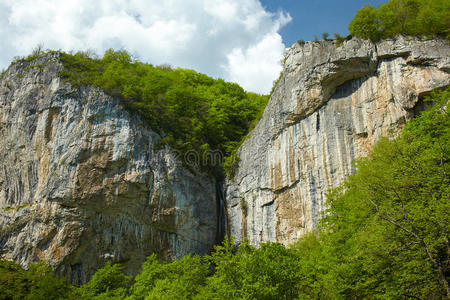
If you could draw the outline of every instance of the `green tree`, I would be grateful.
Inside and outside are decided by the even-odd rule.
[[[70,287],[66,284],[64,280],[56,277],[53,272],[50,268],[47,263],[42,261],[37,263],[30,265],[27,272],[27,276],[30,286],[30,292],[26,299],[40,300],[57,299],[63,299],[69,296],[70,291]]]
[[[297,270],[299,278],[300,278],[297,284],[298,287],[299,299],[329,299],[333,298],[335,292],[334,287],[330,282],[334,279],[329,277],[329,268],[334,262],[335,257],[325,255],[323,240],[319,239],[319,235],[318,232],[312,232],[302,237],[295,243],[291,247],[292,251],[297,255]]]
[[[161,134],[161,144],[166,143],[184,154],[192,150],[196,151],[201,154],[206,149],[217,151],[221,151],[223,155],[230,156],[261,115],[269,97],[245,92],[238,84],[226,82],[220,78],[216,80],[191,70],[155,67],[135,60],[125,51],[114,51],[110,49],[105,52],[103,58],[99,59],[83,52],[79,52],[73,55],[63,53],[61,60],[66,68],[60,74],[76,88],[85,85],[93,85],[101,88],[111,96],[119,98],[129,111],[140,115],[152,129]],[[204,169],[214,172],[221,172],[219,167],[206,165]]]
[[[79,295],[81,299],[122,299],[126,294],[128,285],[131,279],[130,277],[123,274],[121,265],[115,264],[113,265],[109,262],[107,262],[104,267],[98,270],[93,276],[89,282],[79,288]]]
[[[25,271],[19,265],[14,262],[5,260],[0,260],[0,299],[24,299],[28,292],[28,285]]]
[[[233,242],[228,240],[221,246],[217,246],[214,253],[207,258],[215,268],[214,275],[208,278],[206,288],[209,292],[208,298],[218,298],[222,299],[227,298],[254,299],[294,299],[298,294],[298,288],[297,286],[301,279],[298,272],[298,259],[294,252],[280,244],[276,243],[262,243],[259,248],[255,248],[245,243],[241,244],[235,252],[233,248]]]
[[[379,8],[377,21],[380,25],[380,37],[390,37],[400,33],[410,35],[417,35],[422,33],[421,25],[418,21],[417,16],[423,5],[422,5],[420,0],[391,0],[387,3],[381,4]]]
[[[209,272],[208,264],[203,264],[200,257],[196,255],[195,256],[187,255],[180,259],[170,263],[159,263],[154,253],[147,258],[142,267],[142,272],[135,277],[135,284],[130,288],[131,294],[128,299],[192,299],[199,291],[204,284],[206,278]]]
[[[377,15],[378,13],[377,8],[365,3],[364,7],[359,10],[356,14],[354,18],[350,23],[348,28],[351,35],[363,38],[371,39],[375,40],[379,38],[379,33],[377,21]]]

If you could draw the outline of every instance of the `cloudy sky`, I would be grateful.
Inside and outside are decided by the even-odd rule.
[[[315,12],[300,16],[308,10],[306,3],[342,2],[327,0],[261,0],[216,0],[37,0],[0,0],[0,69],[6,68],[14,57],[27,55],[40,43],[47,49],[60,49],[65,51],[90,49],[101,54],[108,48],[125,49],[139,59],[156,65],[169,64],[173,66],[193,69],[216,78],[220,77],[230,81],[237,82],[247,90],[262,93],[270,92],[273,80],[277,78],[281,70],[280,63],[284,49],[299,38],[309,39],[303,31],[319,30],[310,23],[296,29],[294,25]],[[353,0],[342,0],[351,2],[350,16],[367,1]],[[341,22],[348,24],[352,17]],[[326,19],[321,23],[329,23]],[[298,31],[298,38],[294,37]]]

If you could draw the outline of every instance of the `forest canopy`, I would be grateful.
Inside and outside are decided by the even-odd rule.
[[[123,104],[128,110],[141,116],[149,126],[163,137],[161,142],[166,143],[182,154],[192,151],[202,154],[212,150],[219,150],[225,156],[230,156],[261,115],[268,100],[268,96],[244,91],[238,84],[227,82],[222,79],[215,79],[194,71],[180,68],[174,69],[168,66],[155,66],[133,59],[127,51],[115,51],[111,49],[106,51],[102,58],[98,58],[85,52],[78,52],[74,54],[63,53],[61,60],[66,68],[60,74],[76,88],[85,85],[97,86],[111,96],[120,98]]]
[[[430,37],[438,36],[449,39],[450,37],[450,1],[446,0],[391,0],[387,3],[382,4],[377,8],[367,4],[357,12],[354,18],[350,23],[348,28],[352,36],[370,39],[374,41],[385,38],[393,37],[399,34]]]

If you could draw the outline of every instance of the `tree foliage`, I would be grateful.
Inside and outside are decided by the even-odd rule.
[[[132,112],[141,115],[149,126],[163,136],[162,142],[167,143],[182,154],[192,151],[197,151],[201,155],[210,150],[220,150],[225,156],[229,156],[245,136],[261,114],[269,97],[243,91],[239,84],[226,82],[221,79],[214,79],[195,71],[179,68],[174,70],[166,66],[159,67],[143,63],[133,59],[127,51],[116,51],[109,49],[100,60],[81,51],[75,54],[63,54],[61,59],[65,68],[60,74],[76,88],[85,85],[91,85],[99,87],[104,90],[110,95],[121,99],[124,106]]]
[[[358,37],[370,39],[375,41],[384,38],[392,37],[398,34],[433,37],[437,35],[446,38],[450,38],[450,2],[447,0],[391,0],[387,3],[381,4],[378,9],[373,6],[367,4],[357,12],[354,18],[349,25],[350,34]]]
[[[97,271],[93,276],[89,282],[81,287],[78,291],[78,295],[80,299],[121,299],[125,296],[127,291],[128,285],[131,279],[130,277],[123,274],[121,265],[115,264],[113,265],[108,261],[105,266]]]
[[[148,257],[142,268],[142,272],[136,276],[134,285],[130,288],[130,296],[126,299],[192,299],[198,292],[204,284],[209,273],[209,269],[208,265],[204,264],[199,256],[194,256],[188,255],[171,263],[159,263],[154,253]]]
[[[259,248],[250,247],[246,242],[242,243],[234,252],[232,240],[226,240],[222,246],[217,246],[213,254],[206,259],[216,268],[214,274],[208,278],[205,295],[210,299],[294,299],[297,294],[297,286],[301,280],[298,271],[298,260],[296,254],[278,243],[262,243]]]
[[[51,270],[50,267],[43,262],[36,263],[30,265],[28,270],[24,270],[21,266],[14,262],[4,260],[0,260],[0,299],[25,299],[42,300],[65,299],[71,298],[72,288],[66,284],[63,280],[56,277]]]

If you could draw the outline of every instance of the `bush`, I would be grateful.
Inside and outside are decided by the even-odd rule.
[[[334,33],[334,37],[336,45],[338,46],[342,44],[346,39],[347,38],[342,36],[338,33]]]
[[[217,246],[214,253],[206,259],[215,267],[215,273],[207,279],[206,289],[209,293],[203,292],[203,294],[207,294],[209,299],[294,299],[298,294],[298,285],[301,280],[298,270],[298,260],[296,254],[291,250],[278,243],[267,243],[261,244],[259,248],[255,248],[245,243],[241,244],[235,252],[232,240],[226,240],[222,246]]]
[[[433,94],[433,98],[438,104],[407,124],[399,138],[395,139],[383,138],[377,143],[369,156],[357,161],[357,173],[348,178],[344,186],[333,191],[329,197],[329,209],[322,220],[321,246],[325,257],[322,260],[327,262],[327,275],[324,279],[334,292],[345,298],[370,298],[375,297],[400,298],[405,297],[429,299],[437,299],[448,297],[446,290],[448,280],[445,276],[450,270],[448,265],[449,255],[448,233],[450,232],[448,213],[450,209],[450,179],[447,174],[450,167],[450,111],[448,105],[450,90]]]

